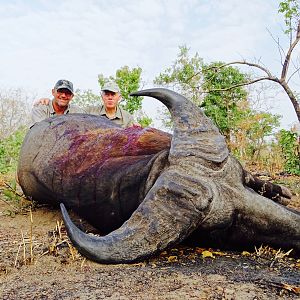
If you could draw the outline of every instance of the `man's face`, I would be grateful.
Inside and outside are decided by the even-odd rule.
[[[103,91],[102,93],[102,97],[104,104],[105,108],[110,109],[114,109],[116,108],[119,101],[121,97],[120,93],[116,93],[111,91]]]
[[[52,94],[54,98],[54,102],[59,106],[62,107],[66,107],[72,99],[74,95],[73,96],[72,92],[67,89],[63,88],[59,89],[52,89]]]

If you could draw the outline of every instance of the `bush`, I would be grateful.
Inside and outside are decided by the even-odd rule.
[[[9,136],[6,138],[0,141],[0,173],[4,174],[12,172],[15,172],[16,170],[19,154],[20,149],[26,133],[27,129],[26,127],[21,127]]]
[[[297,133],[285,130],[281,130],[279,134],[279,143],[281,147],[282,150],[282,154],[285,161],[284,166],[284,168],[286,172],[291,174],[300,175],[300,155],[299,150],[300,150],[298,138]]]

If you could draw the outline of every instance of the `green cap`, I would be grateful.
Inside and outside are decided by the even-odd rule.
[[[118,86],[115,82],[108,82],[104,84],[101,90],[102,91],[110,91],[116,93],[120,93],[120,90]]]
[[[64,88],[67,89],[73,94],[74,94],[73,85],[73,83],[67,80],[61,79],[62,80],[58,80],[54,87],[55,91],[56,90]]]

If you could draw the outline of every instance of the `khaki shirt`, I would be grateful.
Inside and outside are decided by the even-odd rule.
[[[116,113],[114,118],[112,118],[112,119],[107,116],[104,105],[103,104],[101,105],[95,106],[91,106],[87,108],[87,113],[94,115],[103,116],[107,117],[109,119],[114,123],[119,125],[124,128],[130,127],[131,126],[135,124],[133,117],[131,114],[118,106],[117,107]]]
[[[31,113],[31,120],[32,122],[30,126],[31,127],[37,122],[39,122],[50,117],[58,116],[54,110],[52,103],[50,100],[48,105],[40,104],[33,106]],[[75,105],[69,104],[67,108],[64,112],[64,114],[75,113],[86,113],[86,111]]]

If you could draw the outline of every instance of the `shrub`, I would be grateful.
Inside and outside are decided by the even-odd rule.
[[[280,131],[279,136],[279,143],[281,147],[282,151],[282,154],[285,162],[284,165],[284,169],[286,172],[291,174],[300,175],[300,155],[299,151],[300,149],[299,144],[298,137],[297,133],[289,131],[283,129],[283,130]]]
[[[15,172],[16,170],[19,154],[20,149],[27,130],[27,128],[25,127],[21,127],[13,133],[6,138],[0,141],[0,173],[4,174],[12,172]]]

